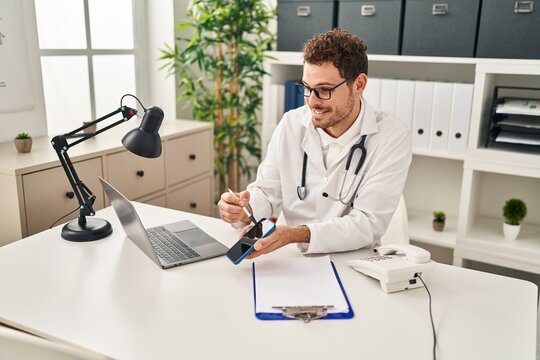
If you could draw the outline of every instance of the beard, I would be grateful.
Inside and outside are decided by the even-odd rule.
[[[330,107],[321,106],[317,105],[317,106],[310,107],[312,111],[312,122],[315,128],[327,129],[336,126],[341,123],[347,123],[354,116],[353,112],[355,105],[356,98],[352,94],[348,99],[346,104],[342,106]],[[320,116],[313,114],[313,112],[322,112]]]

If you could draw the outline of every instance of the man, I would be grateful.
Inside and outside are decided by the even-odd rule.
[[[287,225],[279,225],[268,237],[258,240],[250,259],[272,251],[290,243],[296,243],[303,253],[324,253],[350,250],[376,245],[386,229],[399,201],[411,160],[411,134],[407,126],[392,115],[376,110],[361,97],[368,81],[366,47],[362,40],[350,33],[338,28],[310,39],[304,46],[303,91],[307,105],[286,113],[277,127],[269,144],[266,157],[259,167],[256,180],[238,195],[223,193],[218,205],[222,219],[236,226],[245,226],[251,223],[241,207],[248,207],[257,219],[269,217],[281,207],[283,219]],[[346,166],[351,155],[350,166]]]

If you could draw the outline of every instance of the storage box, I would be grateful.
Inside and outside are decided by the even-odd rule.
[[[308,39],[317,34],[326,32],[335,27],[335,17],[337,8],[335,1],[321,0],[302,1],[294,0],[280,1],[278,3],[278,23],[277,46],[277,51],[302,51],[303,45]]]
[[[476,57],[504,58],[529,58],[540,59],[540,2],[537,2],[537,6],[533,10],[533,1],[497,0],[483,0],[482,7],[479,30]]]
[[[475,41],[480,5],[480,0],[446,0],[440,3],[422,0],[407,0],[405,10],[403,33],[402,55],[442,56],[453,57],[474,57]]]
[[[391,54],[396,55],[400,53],[400,45],[402,18],[403,0],[375,0],[371,1],[351,0],[339,0],[338,15],[337,26],[355,34],[362,38],[368,46],[368,54]]]

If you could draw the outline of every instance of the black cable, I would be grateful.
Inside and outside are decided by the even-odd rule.
[[[131,94],[126,94],[122,96],[120,102],[120,106],[121,108],[123,106],[122,102],[123,100],[126,96],[130,96],[136,99],[137,101],[143,109],[145,112],[146,110],[146,109],[140,100],[135,96]]]
[[[53,223],[49,228],[50,229],[57,223],[64,218],[70,215],[81,208],[77,207],[76,209],[72,211],[65,215],[64,215],[54,222]]]
[[[418,273],[414,275],[419,278],[424,286],[428,294],[429,302],[429,311],[431,322],[433,334],[433,359],[436,360],[436,335],[433,318],[432,312],[432,308],[431,304],[432,300],[431,299],[431,295],[429,290],[425,283],[419,274]]]

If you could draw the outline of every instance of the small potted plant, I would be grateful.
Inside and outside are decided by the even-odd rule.
[[[84,133],[91,133],[96,131],[97,129],[97,124],[93,124],[93,125],[88,127],[84,129],[83,130]],[[83,126],[85,126],[92,122],[90,121],[85,121],[83,122]]]
[[[15,146],[18,152],[21,153],[27,153],[31,151],[32,145],[32,140],[31,136],[27,133],[22,132],[22,133],[17,134],[17,135],[14,140]]]
[[[503,231],[505,239],[510,240],[515,240],[519,234],[520,230],[521,223],[525,217],[527,213],[527,208],[525,204],[521,199],[512,198],[507,200],[503,208],[503,216],[504,218]]]
[[[446,217],[444,212],[440,211],[434,211],[433,214],[434,218],[432,223],[434,231],[438,231],[439,232],[443,231],[445,224]]]

